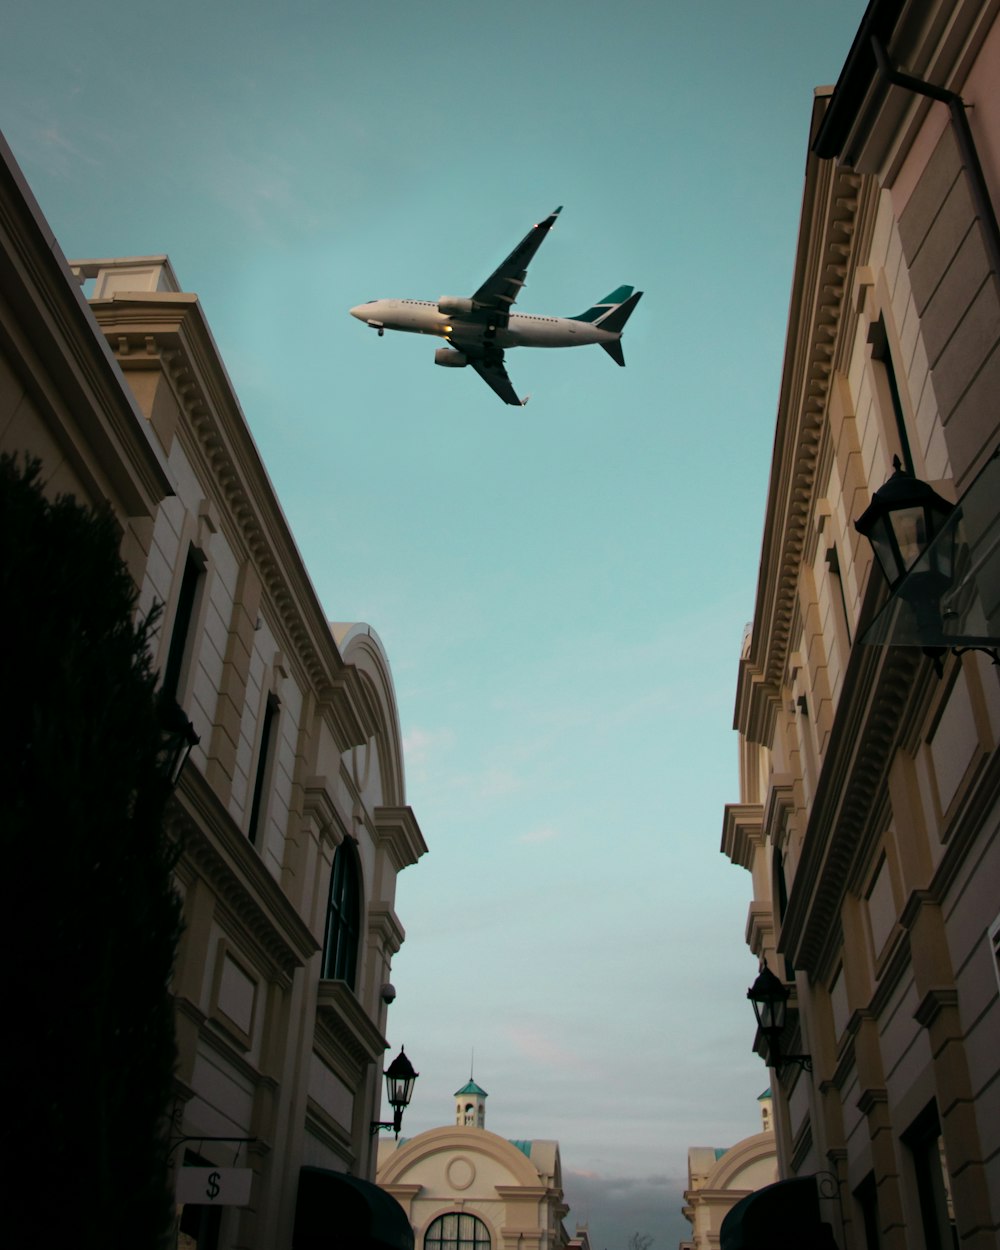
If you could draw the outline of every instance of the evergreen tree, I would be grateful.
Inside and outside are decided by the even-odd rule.
[[[162,832],[167,788],[157,769],[161,738],[148,644],[153,620],[136,620],[136,588],[119,555],[120,530],[109,508],[92,510],[70,496],[44,497],[38,462],[19,463],[0,457],[0,601],[3,619],[0,674],[4,705],[0,746],[0,819],[7,959],[4,1040],[5,1237],[16,1246],[156,1250],[169,1236],[173,1208],[166,1184],[168,1120],[175,1056],[169,982],[179,930],[179,903],[170,878],[176,855]]]

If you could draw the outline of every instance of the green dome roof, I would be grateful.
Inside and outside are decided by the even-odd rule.
[[[463,1095],[476,1095],[484,1097],[488,1096],[487,1092],[480,1087],[477,1083],[470,1079],[468,1083],[457,1091],[453,1096],[457,1097]]]

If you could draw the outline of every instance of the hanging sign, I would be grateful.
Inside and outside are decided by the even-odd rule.
[[[250,1201],[253,1170],[249,1168],[215,1168],[183,1167],[177,1171],[177,1201],[182,1204],[224,1206],[246,1206]]]

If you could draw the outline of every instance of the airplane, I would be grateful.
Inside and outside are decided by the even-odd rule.
[[[350,309],[350,315],[376,330],[380,338],[387,329],[442,337],[448,345],[435,351],[435,365],[460,368],[470,365],[507,405],[523,406],[529,397],[518,398],[504,366],[504,349],[518,346],[554,348],[599,344],[620,367],[625,365],[621,342],[624,326],[643,293],[622,285],[578,316],[558,317],[511,313],[511,308],[524,286],[528,265],[562,210],[562,205],[534,227],[470,298],[442,296],[437,302],[405,299],[374,299]]]

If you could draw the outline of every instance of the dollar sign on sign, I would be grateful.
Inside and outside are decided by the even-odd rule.
[[[216,1198],[220,1191],[220,1184],[219,1186],[220,1175],[218,1171],[212,1171],[208,1178],[208,1184],[206,1190],[206,1194],[208,1198],[212,1199]]]

